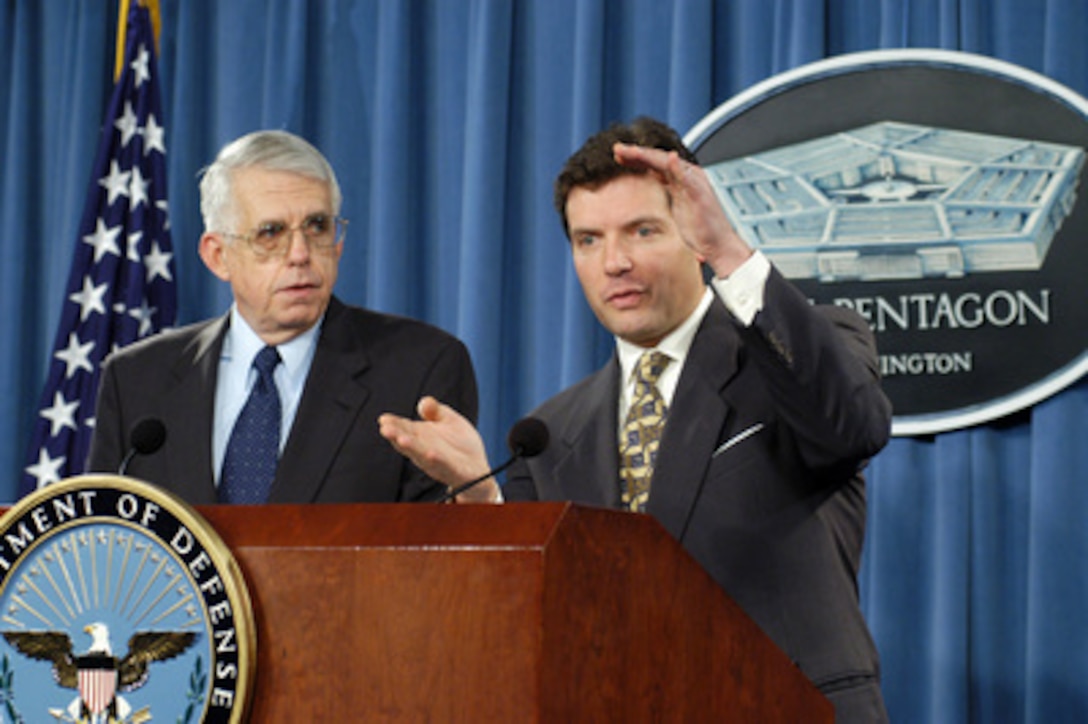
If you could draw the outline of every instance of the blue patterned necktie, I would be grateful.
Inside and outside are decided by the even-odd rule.
[[[275,347],[267,346],[256,355],[253,365],[258,374],[247,401],[234,426],[226,449],[219,488],[219,500],[223,503],[250,504],[266,502],[275,473],[278,459],[281,419],[281,404],[272,373],[281,360]]]
[[[657,351],[644,353],[640,358],[635,371],[635,389],[624,427],[620,447],[621,502],[624,508],[636,512],[645,512],[653,469],[666,419],[667,407],[656,383],[671,360],[666,354]]]

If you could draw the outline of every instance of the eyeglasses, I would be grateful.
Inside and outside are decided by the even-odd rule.
[[[327,251],[343,241],[349,220],[321,213],[308,216],[296,227],[288,227],[284,222],[272,221],[263,223],[249,233],[221,232],[223,236],[245,240],[256,256],[261,258],[280,257],[287,253],[295,231],[300,231],[311,249],[317,251]]]

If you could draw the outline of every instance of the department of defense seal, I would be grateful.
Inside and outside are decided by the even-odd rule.
[[[28,495],[0,517],[0,703],[0,720],[15,722],[61,721],[94,724],[138,724],[152,719],[173,722],[243,722],[254,678],[256,639],[251,603],[240,569],[219,536],[195,510],[164,490],[131,478],[109,475],[87,475],[60,481]]]

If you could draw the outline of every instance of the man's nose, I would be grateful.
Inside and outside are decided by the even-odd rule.
[[[311,253],[310,244],[310,240],[306,237],[301,228],[294,228],[284,231],[288,236],[286,256],[289,260],[296,261],[304,261],[309,259]]]
[[[621,239],[615,238],[607,238],[602,241],[604,248],[604,268],[606,272],[611,275],[616,275],[624,272],[630,270],[632,264],[630,255],[626,245]]]

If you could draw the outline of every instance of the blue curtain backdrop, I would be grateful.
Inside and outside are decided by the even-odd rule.
[[[481,382],[482,428],[495,457],[500,457],[506,427],[536,404],[599,366],[612,347],[583,301],[550,200],[550,183],[565,157],[587,136],[613,120],[651,113],[685,131],[722,101],[773,74],[829,56],[879,48],[928,47],[968,51],[1020,64],[1088,95],[1088,3],[1081,0],[234,0],[162,0],[161,62],[181,323],[222,313],[230,292],[203,269],[195,250],[200,227],[195,179],[223,142],[256,128],[287,128],[312,140],[329,156],[341,177],[350,229],[337,294],[349,302],[426,319],[462,337],[471,349]],[[1009,420],[922,439],[897,439],[873,463],[870,476],[870,525],[861,586],[865,610],[882,652],[888,706],[895,722],[1088,722],[1088,410],[1088,383],[1082,383]],[[0,14],[0,251],[0,500],[12,500],[44,377],[111,77],[117,10],[113,0],[3,0]]]

